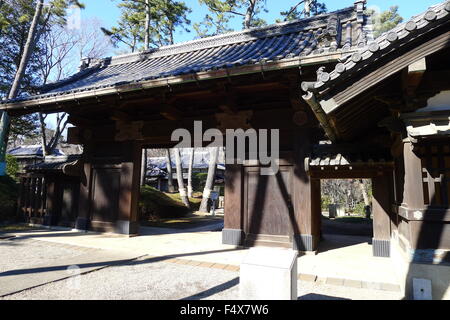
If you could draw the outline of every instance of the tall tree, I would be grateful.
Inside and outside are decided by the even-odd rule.
[[[191,12],[184,2],[169,0],[124,0],[117,5],[121,10],[121,16],[118,22],[118,25],[110,29],[102,29],[105,34],[111,37],[111,39],[116,46],[123,44],[132,52],[144,49],[166,45],[174,43],[174,34],[177,28],[186,32],[190,31],[186,26],[190,24],[187,14]]]
[[[398,6],[392,6],[387,10],[382,12],[378,12],[372,9],[367,11],[371,16],[373,21],[374,29],[374,37],[376,38],[383,33],[388,31],[392,29],[400,23],[403,22],[403,19],[398,12]]]
[[[168,177],[168,192],[170,193],[174,192],[173,175],[172,166],[170,149],[166,149],[166,165]]]
[[[174,148],[175,155],[176,171],[177,175],[178,189],[180,196],[181,199],[184,204],[187,208],[190,208],[190,204],[186,189],[184,185],[183,174],[183,170],[180,153],[180,149],[178,148]]]
[[[188,176],[188,182],[187,186],[188,192],[188,197],[191,198],[192,198],[193,194],[192,177],[193,173],[193,169],[195,154],[195,148],[191,148],[190,151],[189,157]]]
[[[142,151],[142,155],[141,174],[141,186],[145,186],[146,185],[146,181],[148,166],[148,156],[147,149],[143,148]]]
[[[56,25],[52,27],[41,36],[42,46],[41,54],[38,59],[38,71],[40,75],[40,84],[44,85],[50,82],[58,81],[76,71],[73,61],[79,61],[83,58],[100,58],[105,54],[110,46],[109,39],[100,32],[99,21],[94,19],[88,19],[79,28],[72,30],[65,26]],[[67,120],[68,116],[64,113],[57,113],[53,123],[55,127],[48,136],[47,123],[48,114],[38,113],[41,131],[41,143],[44,156],[52,154],[59,142],[68,124]]]
[[[219,148],[217,147],[211,147],[210,150],[210,155],[208,172],[206,181],[203,193],[201,204],[199,210],[201,212],[208,212],[208,202],[210,198],[211,192],[213,190],[217,163],[219,152]]]
[[[287,21],[291,21],[312,16],[313,16],[327,12],[327,8],[325,3],[320,2],[316,0],[302,0],[292,7],[287,11],[283,11],[279,14],[285,18],[281,19],[278,19],[277,22]]]
[[[263,11],[267,12],[266,5],[266,0],[198,0],[200,4],[206,5],[209,12],[201,23],[194,24],[194,28],[198,36],[202,37],[220,34],[232,30],[229,26],[229,23],[232,18],[238,17],[242,19],[242,24],[244,29],[266,25],[266,21],[257,16]]]
[[[36,4],[36,8],[34,16],[29,31],[26,43],[21,57],[19,66],[17,70],[10,90],[8,95],[8,99],[12,99],[16,98],[19,91],[19,85],[20,85],[28,63],[37,31],[39,19],[40,19],[44,4],[44,0],[39,0]],[[0,176],[5,175],[6,165],[6,158],[7,139],[9,131],[10,125],[9,115],[5,112],[2,112],[0,122]]]
[[[9,8],[5,0],[2,2],[0,8],[2,11],[2,17],[5,18],[5,13],[10,13],[15,11],[10,9],[20,7],[27,8],[31,12],[30,7],[35,3],[35,8],[31,22],[27,31],[27,36],[22,48],[16,58],[19,62],[8,94],[8,99],[13,99],[21,94],[20,90],[24,82],[25,74],[42,34],[46,32],[51,24],[62,24],[66,22],[66,11],[70,6],[75,5],[82,8],[82,4],[76,0],[58,0],[48,1],[44,9],[44,0],[32,1],[34,0],[20,0],[12,3],[8,2]],[[10,128],[10,120],[7,112],[2,112],[0,123],[0,175],[4,175],[5,159],[6,149],[8,142],[8,136]],[[24,15],[20,17],[23,19],[22,23],[28,21],[29,16]],[[1,24],[3,29],[5,24]],[[10,20],[9,25],[12,25]]]

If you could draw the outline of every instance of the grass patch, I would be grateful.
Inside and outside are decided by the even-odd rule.
[[[198,211],[199,208],[202,200],[201,195],[201,193],[199,193],[200,195],[200,199],[198,196],[198,192],[197,194],[193,194],[194,197],[193,198],[189,198],[190,205],[191,207],[191,211]],[[184,206],[183,204],[179,193],[165,193],[168,197]]]
[[[182,229],[193,228],[203,226],[208,224],[213,221],[218,221],[223,219],[215,217],[192,216],[183,218],[165,219],[154,220],[152,221],[145,221],[144,224],[146,226],[164,228]]]
[[[364,217],[346,216],[341,217],[337,217],[333,219],[329,219],[328,217],[323,216],[323,218],[332,221],[341,222],[345,223],[362,224],[372,224],[372,220]]]
[[[26,225],[27,224],[13,224],[9,225],[0,225],[0,232],[11,232],[24,231],[35,230],[39,229],[39,228]]]
[[[162,219],[183,217],[187,215],[192,211],[197,211],[201,202],[201,198],[190,198],[191,206],[191,210],[184,206],[178,193],[165,193],[161,192],[155,188],[148,186],[144,186],[141,190],[139,205],[141,213],[142,220],[147,221],[158,221]]]

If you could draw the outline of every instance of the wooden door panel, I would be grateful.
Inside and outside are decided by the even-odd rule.
[[[281,167],[278,176],[264,176],[260,175],[259,171],[254,168],[246,170],[247,202],[246,206],[247,210],[247,233],[255,235],[273,235],[286,236],[290,234],[292,229],[290,224],[289,209],[288,204],[290,203],[291,185],[291,167]]]
[[[114,222],[117,220],[120,188],[120,169],[94,169],[94,180],[93,185],[94,187],[92,199],[92,221]]]

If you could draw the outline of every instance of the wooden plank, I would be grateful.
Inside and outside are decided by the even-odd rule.
[[[244,192],[243,184],[244,182],[243,169],[242,165],[234,164],[227,164],[225,172],[225,194],[224,217],[224,227],[228,229],[239,229],[243,230],[244,226],[243,206]]]
[[[392,195],[393,191],[392,182],[389,175],[377,177],[372,179],[373,197],[373,238],[380,240],[390,240],[391,228],[390,218],[391,214]]]

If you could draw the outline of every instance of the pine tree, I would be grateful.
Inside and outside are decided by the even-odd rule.
[[[102,29],[105,34],[111,37],[111,39],[116,46],[123,44],[132,52],[138,51],[170,44],[174,44],[174,35],[177,28],[189,33],[191,31],[186,27],[191,23],[187,16],[192,10],[186,6],[184,2],[169,0],[123,0],[118,6],[121,10],[121,16],[118,22],[118,25],[110,29]]]
[[[194,24],[194,28],[198,36],[203,37],[219,34],[233,30],[229,26],[230,20],[235,17],[241,17],[244,30],[253,27],[258,27],[266,25],[266,21],[257,16],[262,12],[267,12],[266,5],[266,1],[260,0],[199,0],[199,3],[207,6],[209,12],[201,23]]]
[[[399,24],[403,22],[403,17],[400,16],[398,12],[398,6],[391,6],[389,9],[380,13],[373,10],[369,10],[367,14],[371,15],[374,27],[374,37],[376,38],[382,34],[392,29]]]
[[[290,10],[281,12],[280,15],[284,17],[283,19],[278,19],[277,22],[287,21],[291,21],[312,16],[318,15],[327,12],[327,8],[325,3],[319,2],[316,0],[302,0],[292,7]]]

